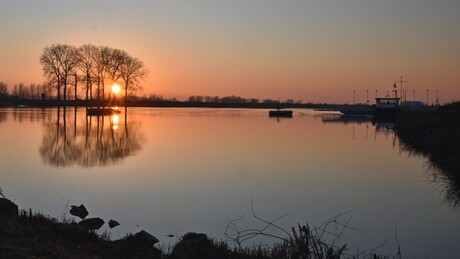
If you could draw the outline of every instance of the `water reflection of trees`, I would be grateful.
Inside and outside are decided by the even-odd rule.
[[[407,153],[409,156],[416,157],[425,158],[426,160],[425,166],[428,179],[430,182],[435,183],[440,186],[441,190],[441,194],[443,198],[443,202],[452,208],[456,209],[460,207],[460,177],[458,173],[460,169],[460,161],[454,164],[444,164],[439,162],[431,157],[428,153],[420,151],[404,141],[405,140],[400,139],[400,150]]]
[[[4,111],[0,110],[0,123],[3,123],[7,121],[7,113]]]
[[[44,162],[52,166],[61,167],[76,165],[84,167],[105,166],[114,164],[129,156],[133,155],[142,148],[143,136],[138,130],[140,125],[136,122],[128,122],[127,116],[124,116],[124,121],[120,122],[118,115],[106,116],[77,116],[77,108],[57,108],[55,120],[45,124],[45,131],[42,143],[39,149],[40,154]]]

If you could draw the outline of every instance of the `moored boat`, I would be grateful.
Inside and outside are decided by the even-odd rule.
[[[375,98],[376,102],[373,106],[364,104],[352,105],[344,105],[338,109],[342,114],[349,115],[387,115],[392,116],[397,114],[400,110],[400,98],[396,97],[384,97],[380,98]]]
[[[343,105],[343,106],[339,108],[339,112],[340,112],[345,115],[373,115],[374,110],[372,106],[371,105],[359,104],[357,105]]]
[[[373,106],[374,110],[374,115],[397,115],[397,114],[400,110],[400,98],[396,97],[383,97],[381,98],[376,98],[376,104]]]
[[[109,116],[114,114],[118,114],[121,112],[117,109],[111,108],[87,108],[86,113],[89,116]]]
[[[276,109],[278,110],[270,110],[269,113],[269,117],[292,117],[293,115],[293,111],[289,110],[283,110],[279,108]]]

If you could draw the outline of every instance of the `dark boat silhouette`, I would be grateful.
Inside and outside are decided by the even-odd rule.
[[[374,105],[361,104],[351,105],[345,105],[339,108],[339,110],[342,114],[349,115],[375,115],[373,116],[380,115],[393,116],[397,115],[400,110],[400,106],[401,102],[399,97],[384,97],[382,98],[375,98],[376,102]]]
[[[293,111],[289,110],[281,110],[283,109],[279,107],[275,110],[270,110],[269,113],[269,117],[292,117],[293,115]]]
[[[111,108],[87,108],[86,112],[88,116],[109,116],[114,114],[118,114],[121,112],[117,109]]]

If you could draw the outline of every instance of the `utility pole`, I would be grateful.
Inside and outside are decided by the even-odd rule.
[[[436,91],[436,102],[435,100],[437,107],[439,105],[438,92],[437,88]]]
[[[369,93],[367,89],[366,91],[367,99],[367,103],[369,103]]]
[[[353,90],[353,103],[356,104],[355,99],[356,90]]]
[[[429,97],[429,89],[426,89],[427,94],[426,97],[426,105],[428,106],[429,99],[428,95]]]

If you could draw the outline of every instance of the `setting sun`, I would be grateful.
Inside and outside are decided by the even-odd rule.
[[[114,94],[118,94],[121,90],[121,88],[118,84],[114,84],[112,87],[112,91]]]

